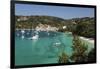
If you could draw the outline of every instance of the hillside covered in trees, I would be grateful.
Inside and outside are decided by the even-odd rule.
[[[16,29],[34,29],[40,24],[46,25],[50,25],[50,26],[59,28],[59,30],[57,31],[62,32],[68,31],[74,33],[72,34],[76,34],[80,36],[84,36],[90,38],[94,38],[95,34],[95,19],[92,17],[88,17],[78,18],[68,19],[64,19],[56,17],[50,16],[15,16],[16,25],[15,23],[16,27]],[[63,26],[66,26],[66,29],[63,29]]]

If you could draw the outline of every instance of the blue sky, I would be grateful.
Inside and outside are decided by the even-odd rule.
[[[94,8],[85,8],[73,7],[69,7],[55,6],[50,6],[40,5],[36,5],[22,4],[16,4],[15,7],[15,15],[22,15],[26,16],[33,15],[40,15],[53,16],[62,18],[67,19],[81,17],[94,17]]]

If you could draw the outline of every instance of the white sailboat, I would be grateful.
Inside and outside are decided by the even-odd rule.
[[[53,46],[57,47],[61,45],[61,43],[59,42],[57,42],[53,44],[55,45]]]
[[[39,37],[38,33],[39,32],[35,31],[36,35],[32,36],[34,37],[28,38],[32,40],[37,40]]]
[[[48,34],[49,35],[50,35],[49,31]]]
[[[32,40],[36,40],[40,37],[37,35],[32,36],[34,37],[28,38]]]
[[[21,38],[24,39],[24,35],[25,31],[23,30],[21,30],[22,35]]]
[[[62,43],[58,42],[54,44],[59,45]]]
[[[24,35],[23,34],[21,38],[24,39]]]
[[[18,37],[20,34],[17,34]]]
[[[24,34],[26,32],[23,30],[21,30],[21,33]]]

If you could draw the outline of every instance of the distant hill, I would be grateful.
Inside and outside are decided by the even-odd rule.
[[[16,16],[16,28],[35,28],[38,24],[42,23],[40,24],[46,24],[50,25],[54,27],[58,27],[61,28],[63,24],[64,26],[65,22],[67,21],[61,18],[49,16]]]
[[[50,16],[15,16],[16,24],[16,28],[19,29],[32,29],[37,28],[35,27],[39,24],[43,24],[50,25],[50,26],[59,28],[59,30],[60,32],[69,31],[74,33],[75,34],[82,36],[89,37],[90,38],[95,36],[95,21],[93,17],[88,17],[78,18],[66,19],[66,20],[61,18]],[[62,27],[65,26],[67,27],[64,31]]]

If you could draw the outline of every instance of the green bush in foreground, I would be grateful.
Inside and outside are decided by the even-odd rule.
[[[58,63],[68,63],[69,61],[68,55],[64,52],[63,51],[59,57]]]
[[[87,54],[89,53],[86,53],[87,49],[87,46],[83,43],[81,41],[77,36],[74,36],[72,50],[73,48],[73,52],[71,57],[70,57],[72,61],[77,62],[87,62],[88,61],[87,58],[88,57]]]
[[[74,35],[74,37],[73,37],[73,46],[72,47],[73,52],[71,56],[67,55],[67,53],[66,52],[65,53],[63,49],[61,55],[59,57],[58,63],[69,63],[69,62],[71,63],[70,61],[75,62],[75,63],[81,63],[81,62],[95,62],[96,61],[96,57],[95,57],[95,49],[94,48],[90,50],[90,52],[88,52],[88,46],[79,39],[78,36]],[[71,60],[69,61],[69,60]]]

